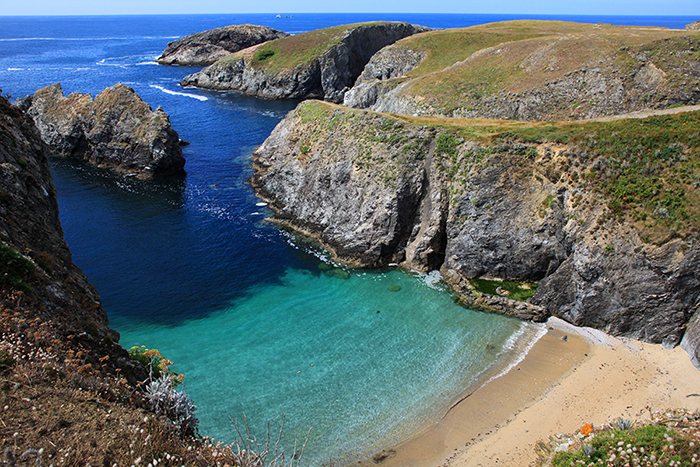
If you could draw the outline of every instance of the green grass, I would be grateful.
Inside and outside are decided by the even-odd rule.
[[[482,279],[470,279],[470,284],[479,291],[490,295],[503,296],[514,300],[525,301],[533,296],[539,284],[507,281],[497,281]],[[503,295],[496,293],[499,287],[509,293],[507,295]]]
[[[582,68],[599,67],[605,72],[617,71],[627,73],[643,65],[637,57],[644,54],[666,73],[666,79],[673,84],[689,80],[678,71],[689,66],[687,62],[695,57],[688,54],[688,37],[697,40],[700,36],[697,32],[573,23],[557,21],[535,21],[531,20],[487,24],[468,28],[427,32],[401,40],[396,45],[423,52],[425,57],[419,66],[406,74],[414,80],[402,91],[405,96],[420,97],[420,101],[447,115],[458,109],[479,109],[483,99],[504,90],[515,93],[529,91]],[[570,108],[561,108],[556,111],[569,112]],[[468,58],[467,64],[460,63]]]
[[[381,23],[358,23],[338,26],[301,33],[273,40],[265,43],[256,49],[250,60],[251,65],[256,68],[262,68],[272,71],[279,71],[304,66],[322,55],[336,45],[340,44],[340,40],[348,30],[364,25],[373,25]],[[223,65],[237,61],[251,53],[246,49],[223,58],[218,63]]]

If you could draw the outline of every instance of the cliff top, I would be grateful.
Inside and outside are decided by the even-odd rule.
[[[453,116],[471,116],[471,110],[483,111],[488,99],[490,107],[499,106],[499,100],[527,97],[533,100],[532,107],[538,109],[530,119],[584,118],[588,115],[596,115],[597,98],[566,99],[566,103],[534,102],[540,96],[549,93],[555,86],[558,96],[574,95],[577,88],[606,88],[611,95],[612,82],[636,79],[635,85],[640,95],[631,98],[641,102],[647,95],[653,108],[659,101],[690,92],[700,86],[697,65],[700,54],[700,32],[649,27],[635,27],[548,21],[524,20],[488,24],[459,29],[432,31],[402,39],[391,47],[419,52],[424,58],[414,69],[384,82],[394,87],[403,85],[396,95],[410,100],[419,113]],[[606,109],[597,114],[621,113],[614,108]]]
[[[227,55],[263,42],[287,36],[287,33],[263,26],[247,24],[233,25],[201,32],[186,36],[178,40],[169,43],[167,48],[156,61],[160,64],[167,65],[208,65]]]
[[[243,50],[219,60],[220,64],[232,63],[243,58],[249,58],[252,66],[256,68],[262,68],[272,71],[277,71],[310,63],[314,59],[320,57],[334,46],[339,45],[342,39],[351,31],[359,28],[393,23],[390,22],[369,22],[344,25],[310,31],[278,39]]]

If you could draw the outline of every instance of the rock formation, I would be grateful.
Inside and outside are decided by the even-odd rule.
[[[93,99],[88,95],[74,93],[65,98],[59,83],[38,90],[34,95],[18,101],[18,105],[34,119],[44,141],[57,153],[63,156],[81,159],[98,167],[111,169],[119,173],[133,175],[141,179],[153,179],[183,172],[184,160],[178,135],[172,128],[168,116],[160,107],[154,111],[130,87],[120,84],[108,88]]]
[[[696,22],[688,24],[685,27],[686,30],[700,30],[700,21],[696,21]]]
[[[403,38],[429,29],[407,23],[382,22],[343,26],[304,33],[262,44],[223,58],[204,70],[186,77],[180,82],[184,86],[194,86],[212,89],[241,91],[246,94],[273,99],[294,99],[319,98],[335,102],[342,102],[345,93],[354,83],[371,57],[382,48]]]
[[[646,189],[646,183],[659,184],[651,171],[614,189],[628,189],[634,183],[647,197],[636,206],[652,206],[648,215],[642,207],[625,207],[636,196],[629,192],[622,203],[604,195],[617,178],[641,172],[631,164],[645,166],[645,153],[626,156],[626,165],[603,156],[622,131],[647,133],[644,121],[614,123],[584,129],[589,138],[566,144],[547,142],[524,144],[500,137],[493,143],[470,142],[447,131],[372,113],[308,101],[287,116],[254,155],[253,187],[275,212],[274,219],[318,239],[339,258],[359,266],[377,267],[397,262],[416,270],[440,269],[466,303],[538,320],[550,314],[581,326],[592,326],[614,334],[672,346],[679,344],[700,300],[700,247],[692,234],[695,221],[681,221],[691,204],[667,193],[697,193],[692,177],[665,191]],[[477,277],[523,281],[542,281],[530,303],[479,295],[468,282]],[[691,149],[681,150],[671,143],[648,160],[657,160],[664,151],[676,162],[667,169],[680,171],[696,157]],[[686,336],[686,349],[697,356],[700,330],[696,324]],[[692,126],[698,115],[647,124],[669,126],[669,132],[684,119]],[[670,222],[667,207],[672,197],[678,201],[678,221]],[[691,131],[676,137],[693,145]],[[611,138],[603,143],[590,138],[603,138]],[[658,165],[656,173],[667,170]]]
[[[289,34],[263,26],[245,24],[243,25],[234,25],[193,34],[169,43],[166,49],[156,61],[162,65],[199,66],[211,65],[219,59],[238,51],[264,42],[288,36]]]

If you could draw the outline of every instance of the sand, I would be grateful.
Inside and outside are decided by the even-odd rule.
[[[523,361],[504,375],[488,383],[469,395],[449,411],[441,421],[413,439],[381,453],[382,458],[366,460],[357,465],[380,465],[384,467],[422,467],[531,466],[537,459],[535,444],[559,433],[573,433],[587,423],[598,426],[619,417],[635,420],[649,419],[650,410],[681,407],[700,410],[700,371],[692,365],[686,353],[678,347],[670,350],[657,345],[610,337],[599,331],[588,328],[577,328],[553,317],[547,324],[549,332],[535,344]]]

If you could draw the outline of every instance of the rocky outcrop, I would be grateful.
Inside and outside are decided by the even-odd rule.
[[[688,24],[685,27],[686,30],[700,30],[700,21],[696,21],[696,22]]]
[[[651,241],[611,212],[616,206],[579,178],[602,168],[606,162],[590,155],[589,147],[548,143],[530,145],[508,142],[486,144],[466,141],[444,130],[415,125],[389,117],[308,101],[287,116],[254,155],[255,174],[250,182],[261,197],[270,203],[277,221],[317,238],[340,259],[361,266],[379,267],[395,262],[416,270],[438,269],[468,305],[539,321],[552,314],[579,326],[590,326],[613,333],[674,347],[682,340],[686,326],[700,302],[700,247],[692,234]],[[472,277],[541,282],[529,304],[481,294],[469,284]],[[699,331],[686,335],[688,352],[697,352]]]
[[[264,26],[245,24],[243,25],[234,25],[193,34],[169,43],[167,48],[156,61],[162,65],[197,66],[207,66],[230,54],[249,47],[272,40],[288,36],[289,34]]]
[[[385,87],[387,80],[401,77],[419,65],[426,53],[414,50],[402,45],[393,44],[384,48],[372,57],[352,88],[345,94],[343,104],[350,107],[359,108],[372,108],[376,103],[378,97],[388,91]]]
[[[119,84],[105,90],[93,99],[89,95],[74,93],[65,98],[59,83],[38,90],[34,95],[18,101],[18,105],[33,118],[44,141],[57,153],[63,156],[81,159],[98,167],[110,169],[123,174],[133,175],[141,179],[153,179],[183,172],[185,161],[182,155],[181,142],[177,134],[172,128],[168,116],[160,107],[154,111],[129,87]]]
[[[351,88],[370,58],[382,48],[403,38],[429,29],[407,23],[387,22],[345,26],[295,35],[246,50],[220,60],[202,71],[185,77],[181,85],[223,90],[233,90],[260,97],[274,99],[294,99],[319,98],[334,102],[342,102],[345,92]]]

